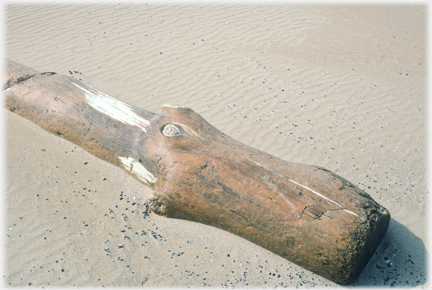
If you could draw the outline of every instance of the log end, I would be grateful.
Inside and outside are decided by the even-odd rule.
[[[358,252],[357,258],[352,260],[356,262],[352,267],[351,274],[349,275],[337,282],[341,284],[350,284],[355,282],[374,254],[382,240],[388,228],[391,217],[389,211],[381,206],[377,210],[373,210],[363,229],[360,226],[357,233],[353,234],[353,241],[352,245],[358,245],[358,249],[346,249],[349,251]]]

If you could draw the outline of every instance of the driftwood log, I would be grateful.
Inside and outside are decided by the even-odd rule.
[[[229,137],[211,125],[190,108],[175,106],[164,106],[159,115],[124,103],[97,90],[75,79],[50,72],[42,73],[6,59],[4,90],[7,109],[28,119],[48,131],[75,143],[94,155],[124,169],[155,191],[148,201],[152,211],[163,216],[194,221],[217,227],[242,237],[328,279],[341,284],[351,284],[362,271],[375,251],[386,232],[390,218],[389,212],[372,199],[369,195],[345,179],[323,168],[302,164],[290,163],[243,144]]]

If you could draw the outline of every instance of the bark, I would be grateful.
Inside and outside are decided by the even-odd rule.
[[[391,214],[366,193],[345,179],[321,167],[287,162],[234,140],[211,125],[190,108],[165,106],[159,115],[126,104],[92,88],[75,79],[53,73],[41,73],[8,60],[4,93],[8,109],[30,120],[49,132],[56,134],[80,146],[96,156],[126,170],[155,191],[148,202],[152,211],[170,218],[178,218],[202,223],[223,229],[255,243],[297,264],[337,283],[348,284],[354,282],[377,248],[387,229]]]

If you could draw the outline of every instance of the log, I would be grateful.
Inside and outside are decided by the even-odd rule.
[[[6,108],[35,123],[47,131],[69,140],[96,156],[124,169],[155,191],[148,201],[151,211],[160,215],[202,223],[222,229],[244,238],[336,283],[347,284],[354,282],[369,261],[386,232],[391,214],[370,196],[345,179],[332,172],[321,167],[287,162],[234,140],[211,125],[190,108],[178,106],[164,106],[161,113],[157,114],[126,104],[95,89],[78,80],[50,72],[42,73],[6,59],[6,78],[3,89],[6,101]]]

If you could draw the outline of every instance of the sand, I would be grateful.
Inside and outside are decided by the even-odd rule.
[[[426,125],[427,121],[426,76],[426,7],[421,5],[373,6],[297,5],[159,5],[155,4],[43,5],[8,4],[5,8],[5,57],[40,71],[53,71],[80,79],[101,91],[133,105],[158,113],[165,103],[191,107],[213,125],[237,140],[286,160],[322,166],[339,174],[363,189],[391,212],[392,218],[387,235],[354,286],[413,286],[423,288],[428,286],[426,264],[428,251],[426,207],[427,185]],[[5,126],[4,232],[4,284],[12,286],[48,286],[245,287],[341,287],[231,233],[200,224],[146,214],[144,205],[152,191],[121,169],[96,158],[74,144],[46,132],[26,120],[2,108]]]

